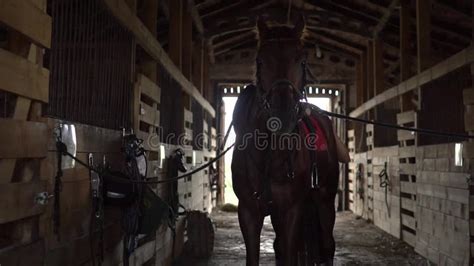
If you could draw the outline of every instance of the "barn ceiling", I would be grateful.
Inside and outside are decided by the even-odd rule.
[[[384,63],[386,67],[387,83],[393,84],[398,83],[399,73],[399,38],[400,0],[193,0],[187,0],[191,9],[188,14],[193,16],[195,32],[206,40],[210,47],[211,61],[222,61],[226,56],[241,50],[255,50],[257,44],[256,21],[259,16],[266,16],[271,23],[284,24],[296,17],[298,13],[304,14],[306,19],[306,30],[304,41],[309,50],[317,46],[324,52],[338,55],[342,61],[357,60],[366,52],[367,43],[376,36],[380,37],[384,44]],[[439,61],[469,46],[472,36],[471,0],[432,0],[431,16],[432,26],[431,38],[434,60]],[[416,0],[410,1],[412,43],[410,47],[414,59],[416,55]],[[162,18],[159,22],[160,31],[158,35],[166,46],[167,26],[167,20]],[[166,18],[168,12],[166,1],[162,2],[160,10]]]

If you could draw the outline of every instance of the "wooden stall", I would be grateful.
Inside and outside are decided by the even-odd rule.
[[[209,127],[214,127],[215,110],[166,53],[156,38],[156,30],[147,18],[156,17],[157,7],[151,4],[147,14],[136,14],[136,2],[120,0],[86,1],[7,0],[0,3],[0,32],[7,35],[7,43],[0,42],[0,192],[0,265],[90,265],[100,252],[100,235],[90,227],[92,206],[90,172],[86,167],[62,155],[59,224],[55,224],[56,216],[54,192],[58,170],[58,157],[56,142],[58,130],[66,128],[74,141],[67,149],[79,159],[86,162],[91,158],[97,163],[105,162],[113,169],[123,169],[122,137],[124,130],[133,132],[142,139],[148,161],[147,180],[163,180],[167,174],[166,159],[178,148],[186,149],[186,164],[190,170],[200,166],[215,156],[216,131],[209,133],[208,142],[215,150],[192,148],[193,113],[184,106],[180,106],[183,117],[179,122],[186,131],[186,145],[178,145],[164,136],[162,129],[162,95],[173,88],[169,83],[157,82],[160,69],[185,93],[179,97],[192,98],[209,120]],[[130,265],[170,265],[173,256],[179,256],[185,242],[185,219],[182,215],[177,222],[175,239],[168,226],[162,225],[154,234],[138,237],[138,248],[130,256]],[[213,209],[210,172],[207,170],[180,181],[180,199],[187,209],[209,212]],[[123,265],[121,214],[119,208],[105,207],[103,233],[103,265]],[[152,185],[152,189],[164,200],[168,194],[168,186]],[[75,31],[60,28],[75,24]],[[71,11],[74,16],[65,16]]]
[[[434,263],[441,265],[470,265],[473,255],[471,248],[472,221],[471,178],[471,141],[429,137],[406,130],[398,130],[397,134],[398,146],[378,146],[373,140],[377,133],[372,125],[366,125],[366,152],[356,152],[352,143],[361,143],[353,130],[348,132],[352,160],[349,166],[350,191],[350,209],[355,213],[371,221],[385,231],[413,246],[416,251]],[[466,89],[464,84],[471,84],[464,68],[469,68],[474,61],[474,47],[470,46],[462,51],[389,89],[376,95],[351,112],[350,116],[359,117],[367,114],[374,108],[381,106],[387,101],[416,90],[418,95],[428,95],[429,92],[450,86],[450,94],[456,94],[464,90],[464,101],[456,97],[445,97],[445,104],[456,106],[464,104],[465,116],[464,125],[457,123],[456,119],[447,120],[443,117],[438,116],[438,128],[433,128],[433,117],[422,109],[405,110],[397,114],[397,124],[406,127],[420,127],[420,116],[424,125],[436,130],[460,133],[459,128],[464,127],[465,132],[471,132],[471,88]],[[383,170],[387,171],[388,182],[387,197],[385,195],[385,189],[380,186]],[[430,106],[435,99],[433,97],[421,99]],[[367,195],[357,195],[357,191],[364,191],[367,183]],[[450,82],[442,83],[449,75]],[[360,172],[362,166],[365,170]]]

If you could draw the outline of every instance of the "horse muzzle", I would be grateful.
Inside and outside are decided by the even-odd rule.
[[[271,132],[279,135],[280,134],[289,133],[293,131],[297,123],[297,116],[299,112],[299,96],[298,91],[290,81],[286,80],[278,80],[272,84],[271,90],[269,92],[266,109],[268,110],[269,116],[267,123],[267,129]]]

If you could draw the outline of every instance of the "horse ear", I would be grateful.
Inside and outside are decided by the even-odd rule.
[[[266,19],[264,17],[260,16],[257,20],[257,27],[260,39],[264,39],[267,36],[268,28],[266,21]]]
[[[300,37],[302,36],[303,31],[305,27],[305,20],[304,15],[299,15],[297,19],[294,26],[293,31],[295,35],[295,36]]]

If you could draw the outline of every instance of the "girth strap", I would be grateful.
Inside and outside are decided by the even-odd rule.
[[[313,148],[311,148],[307,150],[309,150],[311,162],[311,187],[314,188],[319,188],[319,176],[316,161],[317,163],[317,150]],[[309,130],[311,135],[315,135],[317,132],[310,120],[308,116],[303,116],[302,119],[305,125]]]

